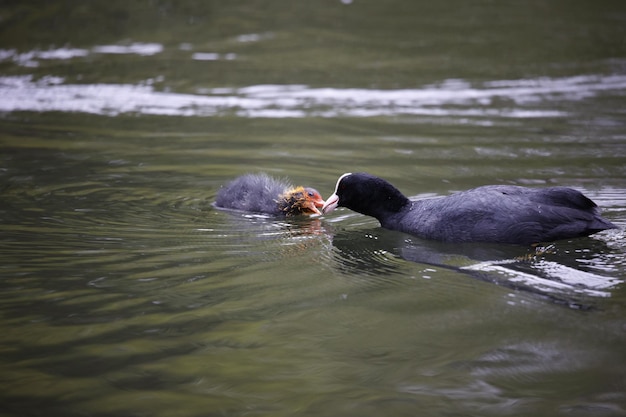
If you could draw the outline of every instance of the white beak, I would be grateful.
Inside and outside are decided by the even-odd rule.
[[[333,210],[337,208],[339,201],[339,197],[334,193],[328,198],[322,208],[322,213],[325,214],[332,212]]]

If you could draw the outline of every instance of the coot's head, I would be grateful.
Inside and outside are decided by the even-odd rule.
[[[367,173],[347,173],[339,177],[334,193],[328,198],[322,209],[323,214],[329,213],[338,207],[345,207],[366,215],[373,216],[380,220],[385,217],[398,212],[404,208],[410,201],[398,190],[393,185],[382,179]]]
[[[280,196],[278,203],[280,210],[284,212],[286,216],[302,215],[321,214],[319,208],[323,207],[325,202],[319,192],[312,188],[299,186],[288,190]]]

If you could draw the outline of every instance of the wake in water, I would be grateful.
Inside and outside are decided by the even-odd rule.
[[[614,290],[624,283],[624,279],[615,275],[613,269],[612,249],[602,240],[590,238],[559,242],[549,246],[527,249],[510,245],[468,244],[453,244],[423,240],[395,232],[389,232],[382,229],[365,231],[342,231],[333,236],[332,242],[340,258],[336,261],[344,272],[351,270],[359,275],[371,269],[381,270],[379,252],[391,253],[404,260],[430,266],[428,280],[439,269],[450,270],[507,288],[535,294],[554,302],[576,309],[594,309],[602,299],[611,297]],[[624,239],[624,230],[607,231],[600,237],[609,239]],[[576,241],[583,242],[589,248],[581,249],[574,246]],[[386,262],[384,267],[393,269],[393,262]],[[375,239],[363,239],[364,234]],[[358,258],[358,265],[353,260]]]

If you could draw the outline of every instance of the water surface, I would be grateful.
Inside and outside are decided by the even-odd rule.
[[[132,3],[94,2],[79,8],[64,2],[36,7],[18,3],[3,6],[0,39],[0,332],[0,414],[20,416],[205,415],[317,416],[448,415],[625,416],[626,412],[625,308],[626,146],[625,125],[626,67],[624,9],[620,2],[432,3],[410,1],[374,2],[357,0],[283,3],[243,2]],[[327,198],[342,172],[364,170],[386,178],[412,198],[430,198],[489,183],[574,187],[591,197],[620,229],[534,248],[479,244],[453,245],[426,241],[380,228],[376,220],[342,209],[326,217],[282,219],[217,210],[211,205],[221,184],[246,172],[263,172],[316,188]]]

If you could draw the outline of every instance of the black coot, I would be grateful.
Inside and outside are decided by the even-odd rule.
[[[235,179],[221,188],[218,192],[215,203],[217,207],[260,213],[289,216],[304,214],[322,214],[319,210],[323,205],[324,201],[318,191],[312,188],[307,188],[300,186],[294,187],[287,182],[273,178],[265,174],[246,174]]]
[[[346,207],[363,214],[375,217],[384,228],[406,232],[423,238],[453,242],[493,242],[519,244],[530,244],[591,235],[602,230],[616,228],[614,224],[601,217],[596,204],[578,191],[563,187],[533,189],[517,186],[497,185],[483,186],[441,198],[411,201],[387,181],[366,173],[348,173],[341,176],[338,180],[334,194],[330,196],[321,211],[327,214],[339,206]]]

